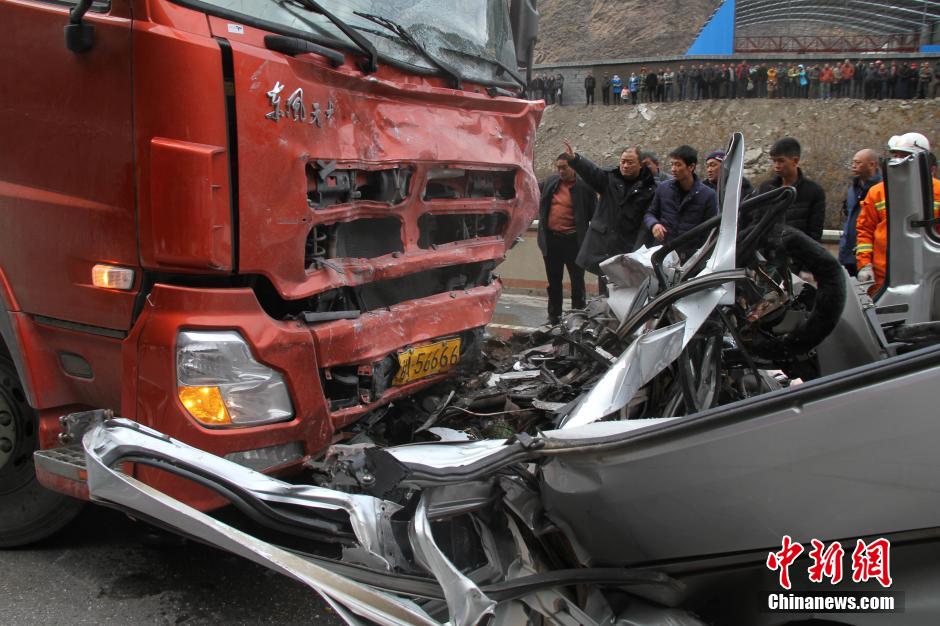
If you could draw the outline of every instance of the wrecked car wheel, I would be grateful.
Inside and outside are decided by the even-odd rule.
[[[0,548],[20,546],[40,540],[58,531],[71,521],[83,506],[81,501],[49,491],[40,485],[36,478],[33,460],[33,452],[36,448],[38,433],[35,413],[28,403],[12,362],[4,357],[0,357]]]

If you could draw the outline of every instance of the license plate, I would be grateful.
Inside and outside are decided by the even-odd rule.
[[[448,371],[458,363],[460,356],[461,338],[454,338],[422,346],[412,348],[402,352],[398,355],[400,368],[393,381],[393,385],[403,385],[428,376]]]

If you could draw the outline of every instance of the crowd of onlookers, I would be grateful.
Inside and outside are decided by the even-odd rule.
[[[842,62],[805,64],[764,62],[750,64],[743,60],[737,63],[704,63],[653,68],[643,67],[629,75],[603,74],[599,80],[590,71],[584,80],[586,104],[594,104],[598,89],[603,104],[666,102],[689,100],[751,98],[820,98],[896,99],[933,98],[940,95],[940,61],[854,60],[846,59]],[[564,104],[564,79],[562,75],[537,74],[529,85],[530,97],[543,99],[548,104]]]
[[[701,179],[698,174],[699,152],[686,144],[668,153],[670,176],[661,171],[658,156],[633,145],[624,149],[616,165],[603,167],[576,153],[566,139],[565,150],[555,159],[555,174],[540,182],[538,245],[543,255],[548,283],[548,320],[556,324],[562,313],[562,278],[566,268],[570,277],[572,309],[582,308],[586,305],[585,271],[599,275],[599,288],[604,291],[602,263],[607,259],[646,246],[674,243],[681,260],[702,242],[676,239],[719,213],[717,188],[725,152],[717,149],[706,154]],[[879,153],[872,149],[861,149],[854,157],[843,203],[843,231],[838,258],[849,274],[871,285],[870,292],[876,292],[884,281],[886,260],[886,195],[879,168]],[[800,167],[801,145],[795,138],[785,137],[777,140],[769,150],[771,175],[756,188],[745,178],[742,183],[741,198],[763,194],[784,185],[796,189],[795,198],[784,216],[785,224],[818,242],[822,239],[826,210],[826,194]],[[934,216],[940,219],[940,181],[936,177],[936,161],[926,136],[913,132],[891,137],[887,143],[887,156],[900,159],[925,152],[933,179]]]
[[[544,100],[546,104],[563,104],[564,84],[564,78],[560,73],[554,76],[543,74],[539,74],[533,77],[529,87],[530,97]],[[590,82],[593,88],[596,84],[592,76]],[[592,98],[591,102],[593,102],[593,93]]]

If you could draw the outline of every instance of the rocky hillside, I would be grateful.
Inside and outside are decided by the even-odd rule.
[[[881,153],[888,137],[910,131],[922,132],[936,146],[940,145],[940,99],[915,101],[795,100],[729,100],[622,106],[548,106],[542,122],[537,143],[536,172],[540,178],[551,173],[554,159],[563,149],[563,138],[569,138],[577,151],[600,164],[614,165],[625,145],[638,144],[659,154],[668,172],[667,153],[676,146],[687,143],[699,150],[701,159],[707,151],[726,146],[733,131],[743,131],[746,150],[746,175],[755,185],[767,177],[770,167],[768,152],[774,140],[789,133],[803,144],[803,167],[806,174],[821,183],[826,190],[828,207],[827,228],[840,228],[839,214],[853,154],[861,148],[872,147]]]
[[[720,0],[663,0],[651,3],[640,0],[540,0],[538,7],[541,16],[539,39],[535,52],[535,62],[540,63],[633,57],[665,56],[685,53],[706,21],[720,4]]]

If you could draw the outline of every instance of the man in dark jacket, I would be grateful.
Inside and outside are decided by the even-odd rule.
[[[584,83],[586,99],[586,105],[590,105],[595,103],[595,98],[596,80],[592,73],[589,72],[585,78]]]
[[[575,153],[569,141],[565,140],[566,156],[570,165],[592,189],[600,195],[599,202],[577,257],[578,265],[590,272],[600,275],[599,263],[615,255],[634,251],[646,235],[642,222],[643,216],[651,201],[655,190],[655,182],[650,171],[641,165],[640,158],[641,149],[637,146],[623,149],[618,167],[602,169],[587,159]]]
[[[801,147],[798,141],[791,137],[784,137],[773,144],[770,152],[775,176],[761,185],[757,193],[763,193],[782,186],[790,186],[795,188],[797,193],[795,201],[786,211],[785,223],[802,231],[816,241],[821,241],[825,218],[826,206],[825,193],[821,186],[806,177],[798,166],[801,154]]]
[[[721,165],[726,156],[725,150],[716,150],[711,152],[706,156],[705,163],[705,178],[702,180],[703,184],[715,191],[717,195],[718,182],[720,177]],[[750,196],[753,191],[753,185],[746,177],[742,177],[742,184],[740,198],[742,200]]]
[[[702,87],[701,89],[702,75],[704,65],[698,65],[692,64],[689,73],[689,84],[690,88],[689,97],[690,100],[700,100],[702,97]]]
[[[602,78],[601,88],[602,94],[602,103],[606,105],[610,104],[610,94],[611,82],[610,77],[605,73]]]
[[[718,97],[717,87],[718,85],[719,70],[714,63],[709,63],[703,71],[703,99],[714,99]]]
[[[844,201],[842,210],[845,223],[839,245],[839,261],[847,270],[851,276],[855,276],[857,272],[856,245],[857,236],[856,223],[861,207],[861,202],[865,197],[869,189],[882,180],[879,170],[877,153],[871,149],[863,149],[854,155],[852,163],[853,176],[848,186],[847,196]]]
[[[659,81],[658,75],[655,69],[648,71],[645,77],[645,83],[647,96],[650,103],[656,101],[656,93]]]
[[[642,165],[650,170],[657,185],[669,179],[669,177],[665,172],[661,170],[659,157],[653,151],[643,151],[640,156]]]
[[[668,245],[676,238],[717,214],[717,196],[714,190],[704,185],[695,174],[697,163],[697,150],[687,145],[683,145],[673,150],[669,155],[671,165],[672,179],[660,184],[657,188],[650,206],[645,213],[644,222],[656,241]],[[702,242],[692,241],[681,246],[677,251],[682,260]]]
[[[540,185],[541,192],[539,217],[538,244],[543,256],[548,283],[548,310],[549,322],[555,324],[560,321],[563,301],[563,272],[567,268],[571,286],[571,304],[573,309],[583,309],[586,305],[586,294],[583,268],[576,265],[576,259],[595,209],[597,196],[594,191],[578,178],[575,172],[569,165],[566,154],[561,154],[556,160],[557,175],[548,176]]]

